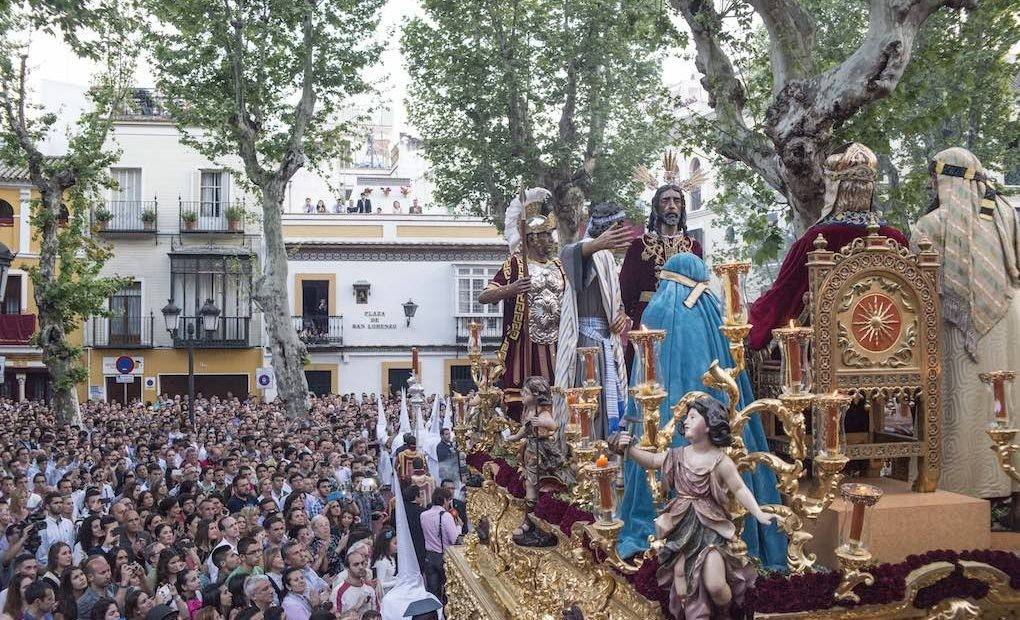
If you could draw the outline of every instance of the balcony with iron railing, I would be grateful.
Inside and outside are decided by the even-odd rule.
[[[140,234],[155,234],[157,225],[158,205],[156,200],[147,201],[139,200],[110,200],[92,210],[92,224],[99,232],[117,234],[121,233]]]
[[[140,349],[153,347],[153,328],[155,324],[154,315],[147,316],[92,317],[85,323],[85,344],[94,348]]]
[[[32,314],[22,314],[0,314],[0,346],[27,346],[36,329],[36,315]]]
[[[311,315],[313,316],[293,316],[292,321],[300,339],[309,348],[322,348],[339,347],[343,345],[343,316]]]
[[[191,346],[198,348],[247,348],[251,346],[249,335],[251,317],[243,317],[219,316],[217,329],[210,331],[203,330],[203,317],[190,317],[180,316],[179,321],[179,328],[172,336],[175,347],[181,348]]]
[[[456,340],[459,343],[466,343],[469,341],[470,331],[469,325],[473,322],[481,325],[480,337],[483,344],[494,344],[500,342],[503,336],[502,317],[498,316],[486,315],[488,316],[460,316],[454,317]]]
[[[188,233],[244,234],[245,206],[244,201],[188,201],[180,200],[180,232]]]

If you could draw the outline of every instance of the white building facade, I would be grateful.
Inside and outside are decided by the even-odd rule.
[[[311,391],[362,392],[396,391],[405,385],[411,365],[411,347],[418,347],[423,384],[430,393],[471,388],[467,351],[468,324],[475,320],[483,325],[483,342],[490,351],[498,345],[502,332],[501,306],[483,306],[477,303],[477,296],[506,259],[506,244],[494,227],[478,218],[443,215],[322,215],[284,214],[284,236],[291,258],[289,291],[296,328],[309,349],[310,362],[305,371]]]

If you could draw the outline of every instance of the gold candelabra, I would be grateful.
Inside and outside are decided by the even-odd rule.
[[[1019,430],[1011,424],[1012,389],[1016,376],[1016,372],[1001,370],[979,374],[979,379],[990,388],[992,396],[992,405],[994,417],[994,424],[986,431],[993,442],[991,448],[995,453],[1000,468],[1015,482],[1020,482],[1020,472],[1014,464],[1014,454],[1020,450],[1020,445],[1013,442]]]
[[[580,507],[593,507],[595,503],[596,481],[592,474],[590,465],[594,463],[598,454],[605,451],[604,442],[594,441],[592,425],[599,410],[602,387],[599,383],[597,357],[600,351],[598,347],[579,347],[576,352],[582,361],[582,386],[565,389],[570,418],[567,428],[567,440],[570,445],[574,461],[577,482],[571,490],[570,501]]]
[[[510,420],[499,414],[497,408],[501,402],[503,393],[495,384],[505,370],[497,361],[483,357],[480,336],[481,324],[472,321],[469,325],[469,346],[468,357],[470,362],[472,378],[477,387],[477,400],[473,412],[467,415],[463,424],[470,430],[471,437],[470,446],[476,450],[490,452],[502,442],[501,432],[510,425]]]

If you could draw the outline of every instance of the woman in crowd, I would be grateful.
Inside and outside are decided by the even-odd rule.
[[[17,573],[11,580],[8,585],[6,602],[0,615],[0,620],[22,620],[22,614],[24,610],[23,594],[25,590],[34,580],[33,576],[28,574]]]
[[[385,595],[396,583],[396,575],[397,567],[396,563],[397,543],[396,532],[392,529],[387,528],[379,532],[375,539],[372,552],[372,567],[378,583],[378,587],[381,595]]]
[[[73,562],[73,556],[71,548],[66,542],[55,542],[50,548],[47,554],[47,572],[41,577],[52,585],[55,592],[60,586],[60,579],[64,572],[72,566]]]
[[[99,598],[92,609],[89,620],[121,620],[120,612],[116,600],[105,596]]]
[[[195,541],[195,548],[201,561],[206,561],[221,539],[221,534],[216,519],[203,519],[199,521]]]
[[[203,602],[200,594],[201,586],[201,581],[199,571],[195,570],[186,570],[179,573],[176,578],[176,592],[184,602],[185,608],[187,610],[188,618],[193,620],[195,614],[202,606]]]
[[[57,610],[54,614],[62,616],[61,620],[77,620],[77,603],[88,587],[87,579],[83,570],[79,566],[75,566],[62,573],[60,585],[57,591]]]
[[[285,585],[285,595],[282,601],[282,606],[287,620],[308,620],[317,601],[314,602],[306,596],[308,584],[301,568],[293,567],[286,569],[283,574],[283,578]]]
[[[128,592],[125,598],[125,605],[124,618],[127,620],[145,620],[146,616],[153,607],[155,603],[155,599],[144,590],[139,589],[135,589]]]

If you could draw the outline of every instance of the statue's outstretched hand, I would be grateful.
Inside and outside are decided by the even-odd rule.
[[[784,522],[784,518],[777,514],[763,512],[757,516],[756,519],[760,524],[764,525],[768,525],[774,522],[776,525],[781,527]]]
[[[625,454],[631,444],[632,436],[627,431],[621,431],[612,435],[608,439],[608,446],[611,451],[618,454]]]

